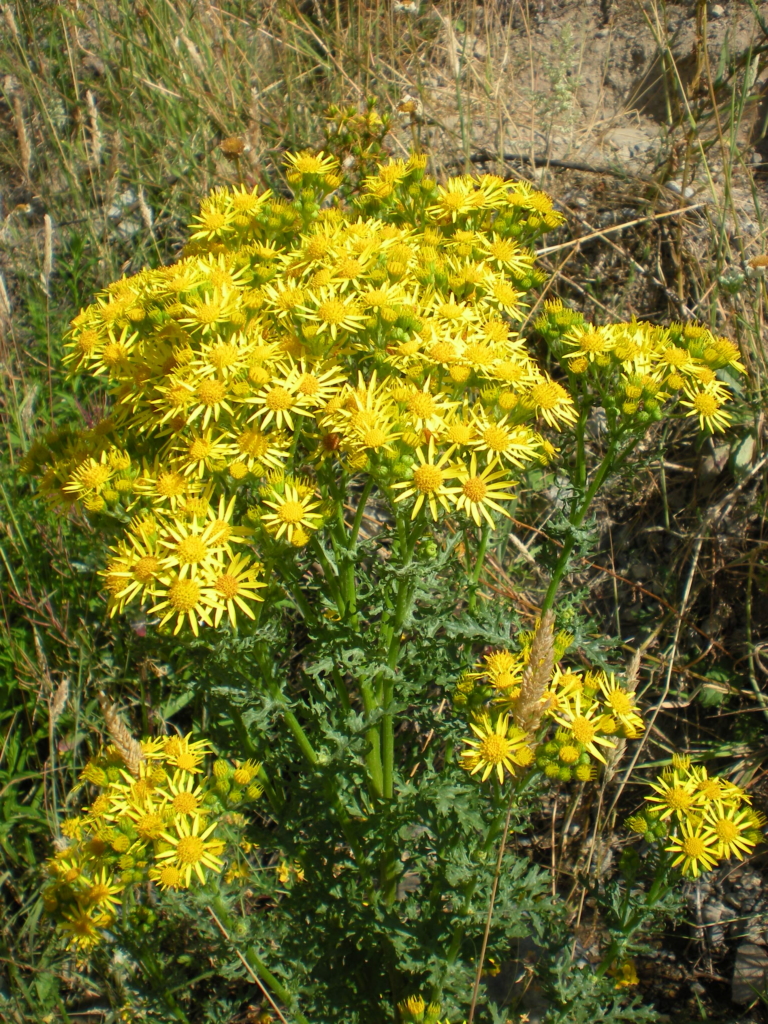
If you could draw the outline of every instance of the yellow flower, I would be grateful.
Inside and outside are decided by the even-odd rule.
[[[318,333],[327,330],[335,342],[340,329],[351,333],[360,329],[366,316],[356,304],[345,299],[343,295],[332,290],[323,288],[314,293],[310,293],[309,298],[312,304],[300,306],[300,314],[307,322],[318,324]]]
[[[175,635],[179,632],[187,620],[196,637],[199,632],[199,621],[212,626],[211,615],[218,603],[216,596],[210,589],[203,589],[199,581],[191,578],[182,578],[174,575],[168,577],[158,589],[155,596],[159,599],[151,609],[151,614],[163,612],[160,623],[161,627],[176,615]]]
[[[101,934],[99,926],[89,910],[79,905],[64,913],[61,923],[61,927],[68,939],[69,944],[82,952],[91,949],[101,941]]]
[[[231,416],[233,412],[232,408],[228,401],[229,393],[226,381],[216,378],[204,378],[197,383],[192,395],[191,408],[185,418],[187,424],[191,424],[202,414],[202,428],[206,428],[211,420],[218,422],[221,412],[225,411]]]
[[[177,445],[174,450],[179,460],[179,466],[185,476],[196,475],[201,478],[221,463],[225,464],[230,457],[235,454],[233,447],[226,434],[220,434],[214,437],[210,429],[201,434],[193,436]]]
[[[91,880],[81,876],[79,881],[85,887],[81,895],[88,906],[99,908],[108,912],[112,913],[121,902],[117,897],[124,887],[118,883],[110,876],[106,867],[102,867],[100,871],[95,874]]]
[[[630,959],[614,964],[609,973],[616,979],[615,986],[617,989],[634,986],[639,984],[639,979],[634,961]]]
[[[264,432],[258,426],[247,427],[236,435],[236,444],[238,452],[238,462],[246,466],[249,471],[253,471],[258,467],[270,467],[279,469],[289,454],[287,450],[288,440],[287,436],[280,431]]]
[[[573,697],[573,703],[569,705],[568,710],[552,716],[557,723],[571,734],[576,742],[582,745],[589,754],[605,764],[605,759],[599,747],[615,748],[615,743],[601,735],[601,728],[599,706],[595,704],[585,707],[582,702],[582,693],[577,690]]]
[[[184,312],[179,322],[194,332],[198,331],[206,335],[211,332],[218,333],[224,325],[228,324],[237,308],[237,294],[226,289],[216,289],[211,292],[202,293],[201,297],[188,304],[182,304]]]
[[[506,416],[496,422],[481,414],[475,418],[476,439],[474,443],[478,451],[487,451],[490,458],[505,459],[519,468],[525,468],[525,463],[538,459],[541,446],[537,437],[527,428],[507,425],[508,420]]]
[[[199,814],[202,800],[205,794],[205,789],[200,785],[193,772],[177,769],[172,779],[168,781],[167,788],[158,791],[159,796],[167,800],[175,815],[182,817]],[[197,759],[194,752],[190,752],[193,759]]]
[[[497,774],[499,783],[503,783],[505,771],[514,776],[518,766],[530,764],[530,752],[527,746],[525,734],[520,730],[520,735],[509,736],[510,727],[509,718],[506,714],[499,714],[494,723],[487,715],[478,723],[470,723],[470,727],[476,738],[464,740],[468,747],[460,755],[464,760],[463,767],[475,774],[482,771],[481,781],[485,781],[493,771]]]
[[[673,867],[682,865],[682,875],[698,876],[702,870],[709,871],[716,865],[718,858],[717,848],[718,840],[714,833],[705,831],[701,824],[695,824],[689,821],[683,821],[679,827],[679,834],[671,839],[671,845],[665,847],[666,851],[678,855],[672,863]]]
[[[265,287],[264,293],[266,308],[279,319],[285,319],[298,310],[304,302],[306,297],[304,290],[289,280],[279,280]]]
[[[90,494],[99,494],[111,479],[114,474],[114,468],[109,465],[106,452],[102,452],[100,459],[88,458],[81,463],[64,486],[64,491],[75,494],[80,497]]]
[[[338,161],[331,155],[322,152],[315,154],[310,151],[303,151],[296,153],[287,153],[284,162],[288,169],[300,178],[304,176],[313,176],[320,177],[338,172]]]
[[[615,680],[614,674],[611,672],[610,679],[603,674],[600,680],[600,686],[603,693],[603,702],[613,716],[619,719],[622,724],[633,733],[637,734],[644,729],[644,724],[636,706],[634,694],[619,687]]]
[[[505,239],[495,233],[489,238],[483,237],[490,262],[494,262],[499,266],[504,268],[516,277],[523,277],[532,269],[534,261],[533,254],[528,250],[524,249],[511,239]]]
[[[477,471],[477,455],[473,451],[469,467],[459,463],[457,474],[459,487],[455,489],[453,499],[457,509],[462,509],[478,526],[482,525],[482,519],[486,520],[491,529],[495,529],[495,524],[488,509],[492,509],[508,517],[508,511],[497,502],[512,499],[516,496],[507,489],[514,483],[504,469],[495,469],[499,464],[497,460],[492,460],[481,473]]]
[[[686,416],[698,418],[701,429],[711,433],[717,430],[723,430],[727,428],[731,420],[730,415],[722,407],[728,396],[728,392],[722,385],[713,384],[698,391],[686,385],[686,399],[681,400],[681,405],[689,410]]]
[[[298,390],[298,381],[289,379],[278,373],[271,377],[271,382],[255,396],[247,401],[257,407],[256,411],[249,421],[260,419],[259,428],[263,431],[273,421],[278,428],[287,427],[291,432],[295,429],[294,416],[311,416],[309,397]]]
[[[752,832],[752,813],[750,808],[739,810],[720,803],[713,803],[707,808],[704,819],[704,833],[713,835],[717,840],[717,856],[723,859],[733,857],[741,860],[745,854],[750,854],[756,843],[744,833]]]
[[[550,427],[561,430],[577,421],[578,415],[571,398],[566,389],[556,382],[545,376],[543,380],[533,386],[526,394],[524,400],[532,405]]]
[[[426,429],[433,432],[439,431],[447,417],[456,404],[442,395],[435,397],[430,393],[432,383],[428,377],[420,390],[413,390],[407,396],[405,403],[405,415],[410,428],[417,431]]]
[[[684,821],[691,815],[698,817],[697,811],[704,804],[704,796],[697,790],[695,780],[689,777],[685,779],[674,769],[668,777],[660,776],[655,783],[649,783],[655,795],[644,798],[660,813],[660,818],[664,820],[674,815],[676,819]]]
[[[411,517],[415,519],[425,502],[428,504],[433,520],[438,519],[438,504],[442,506],[446,511],[450,511],[449,498],[453,493],[453,489],[445,486],[445,481],[457,476],[456,468],[446,465],[453,449],[449,448],[435,462],[435,447],[434,440],[430,439],[426,455],[421,447],[417,449],[416,455],[420,464],[413,472],[412,479],[394,484],[394,489],[401,489],[402,493],[398,494],[395,499],[397,503],[415,495],[416,497]]]
[[[573,327],[562,339],[564,344],[573,346],[573,351],[565,353],[564,358],[569,359],[585,358],[591,362],[599,356],[609,352],[616,346],[615,338],[608,329],[601,327],[596,327],[590,324],[586,324]]]
[[[245,526],[234,526],[231,521],[234,513],[237,495],[233,495],[227,504],[225,495],[221,494],[219,498],[218,509],[209,504],[206,508],[207,521],[204,526],[201,538],[219,557],[225,553],[230,556],[234,555],[231,544],[246,543],[253,534],[253,530]]]
[[[299,395],[308,408],[315,409],[325,405],[339,390],[340,386],[346,383],[346,377],[336,362],[332,361],[314,366],[301,359],[298,363],[290,363],[285,376],[284,385],[291,393]]]
[[[163,745],[165,757],[169,764],[185,772],[194,773],[199,772],[205,755],[211,751],[210,743],[205,739],[195,741],[191,740],[192,732],[184,736],[170,736],[165,739]]]
[[[158,548],[156,540],[129,532],[126,541],[121,541],[111,550],[116,557],[111,560],[107,569],[98,574],[108,579],[108,586],[111,592],[110,615],[114,615],[117,610],[123,611],[130,602],[144,591],[152,593],[158,580],[164,576],[165,552]]]
[[[310,495],[301,496],[295,485],[286,482],[283,494],[272,490],[272,500],[267,500],[263,503],[275,511],[261,516],[261,520],[270,531],[274,531],[278,539],[284,535],[288,541],[292,542],[294,533],[297,529],[316,530],[323,516],[315,511],[321,504]]]
[[[236,613],[238,608],[251,619],[255,617],[253,611],[246,602],[264,600],[255,592],[260,588],[265,588],[267,584],[257,579],[257,566],[252,564],[250,559],[238,553],[226,566],[222,565],[217,573],[210,576],[209,581],[213,592],[220,601],[214,613],[214,626],[218,627],[225,613],[228,615],[232,627],[236,628]]]
[[[225,208],[223,203],[214,201],[219,197],[214,195],[203,202],[198,216],[194,218],[190,226],[192,230],[191,237],[192,241],[201,240],[210,241],[227,237],[234,229],[234,212]]]
[[[258,773],[262,767],[260,762],[255,762],[249,759],[244,761],[237,761],[232,777],[234,782],[240,786],[248,786]]]
[[[167,861],[179,871],[182,884],[189,887],[193,871],[202,885],[206,883],[205,869],[220,873],[224,865],[218,854],[221,850],[221,842],[209,839],[216,829],[216,823],[211,824],[200,833],[201,824],[199,816],[190,819],[184,818],[174,822],[175,833],[163,832],[162,839],[172,847],[155,855],[158,862]]]
[[[429,215],[437,219],[450,219],[453,223],[459,217],[481,208],[485,205],[485,196],[480,192],[476,192],[474,182],[469,176],[450,178],[445,186],[438,185],[438,199],[427,211]]]
[[[178,469],[170,465],[163,465],[157,458],[151,467],[145,463],[143,473],[136,481],[136,488],[137,494],[150,496],[154,505],[160,507],[167,505],[172,510],[176,510],[180,504],[190,496],[199,493],[200,485],[196,480],[191,480]]]
[[[167,527],[167,533],[160,542],[161,546],[167,549],[164,560],[164,568],[177,567],[179,579],[189,576],[192,580],[204,574],[216,558],[215,549],[211,539],[210,526],[204,529],[194,518],[190,524],[177,522]]]
[[[167,863],[162,866],[150,869],[149,874],[150,880],[155,882],[162,890],[173,889],[184,887],[184,877],[180,868],[171,863]]]

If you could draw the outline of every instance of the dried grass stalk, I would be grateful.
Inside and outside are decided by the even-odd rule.
[[[53,266],[53,224],[51,216],[46,213],[44,217],[44,253],[42,277],[42,283],[46,296],[50,294],[49,289]]]
[[[0,342],[4,342],[7,334],[10,333],[11,325],[11,308],[10,301],[3,276],[0,273]]]
[[[104,694],[99,694],[98,699],[111,740],[121,755],[129,771],[134,775],[138,775],[140,764],[145,760],[141,745],[131,734],[119,714],[116,706],[110,703]]]
[[[64,676],[58,686],[54,694],[50,709],[50,722],[51,728],[53,728],[63,712],[67,702],[69,694],[69,676]]]
[[[90,133],[91,165],[96,166],[100,163],[103,147],[103,142],[102,135],[99,124],[98,112],[94,94],[92,90],[88,89],[85,94],[87,107]]]
[[[12,98],[14,117],[14,125],[16,129],[21,167],[24,178],[28,181],[30,176],[32,153],[31,145],[24,118],[22,97],[19,92],[15,92]]]
[[[140,214],[145,227],[153,235],[153,216],[152,211],[147,202],[143,186],[139,185],[137,192],[137,202]]]
[[[5,4],[0,7],[2,11],[3,17],[18,46],[22,46],[22,42],[20,34],[17,26],[12,8],[9,4]]]
[[[542,697],[551,680],[554,666],[554,612],[550,610],[543,615],[536,631],[532,642],[529,661],[523,673],[520,693],[514,709],[514,721],[516,725],[530,733],[535,732],[540,722],[545,707],[542,703]]]

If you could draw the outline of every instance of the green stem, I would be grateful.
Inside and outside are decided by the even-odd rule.
[[[667,883],[671,858],[662,856],[657,867],[653,882],[644,902],[624,924],[621,930],[621,936],[612,940],[608,948],[596,970],[596,975],[601,976],[605,975],[617,958],[622,948],[627,943],[634,933],[644,926],[648,917],[648,913],[658,902],[664,898],[673,886]]]
[[[584,487],[586,483],[586,465],[584,439],[586,424],[589,412],[589,406],[581,412],[576,428],[576,438],[577,442],[575,476],[577,486]]]
[[[326,554],[321,545],[317,537],[313,536],[311,542],[312,547],[316,554],[324,574],[325,579],[332,596],[336,604],[340,616],[343,618],[346,611],[346,607],[339,588],[338,578],[334,572]]]
[[[319,763],[319,758],[305,732],[294,713],[286,705],[282,694],[277,683],[269,683],[270,692],[274,699],[283,705],[283,717],[299,748],[310,766],[314,767]]]
[[[308,1024],[307,1020],[295,1005],[296,999],[272,973],[267,967],[252,947],[247,947],[244,954],[244,958],[261,981],[265,983],[276,997],[289,1009],[298,1024]],[[230,943],[237,948],[236,943],[232,940],[231,935],[234,927],[234,923],[227,907],[221,897],[215,897],[212,901],[214,911],[222,929],[226,929],[225,936]]]
[[[174,1019],[184,1024],[190,1024],[189,1020],[170,992],[166,988],[167,981],[152,950],[143,945],[138,951],[138,957],[148,973],[158,987],[158,994],[171,1013]]]
[[[270,681],[267,686],[274,700],[283,705],[283,717],[288,727],[310,767],[316,768],[320,761],[319,757],[294,713],[285,705],[285,701],[278,685]],[[365,871],[365,857],[352,829],[352,821],[337,791],[328,779],[326,786],[329,800],[335,811],[345,837],[363,871]]]
[[[337,694],[344,710],[351,711],[351,705],[347,689],[338,667],[335,664],[332,669],[332,674]]]
[[[350,533],[348,545],[351,551],[355,547],[367,501],[373,485],[373,477],[369,476],[362,490]]]
[[[468,607],[470,612],[474,612],[476,605],[477,593],[477,589],[484,562],[487,547],[490,535],[490,528],[488,524],[485,524],[482,529],[480,542],[477,553],[475,564],[470,579],[470,590],[468,602]]]
[[[610,443],[607,451],[596,472],[580,506],[575,509],[571,515],[569,521],[574,531],[581,526],[595,496],[614,464],[614,459],[620,438],[616,437]],[[576,540],[573,530],[565,541],[551,578],[540,612],[542,616],[552,607],[560,584],[565,574],[570,556],[575,546]]]
[[[394,611],[391,621],[382,631],[382,637],[387,645],[387,665],[389,672],[382,682],[381,693],[381,705],[384,712],[382,723],[382,750],[383,794],[385,799],[392,799],[394,794],[394,736],[395,726],[393,713],[389,709],[394,699],[394,679],[402,642],[401,632],[411,606],[413,597],[413,590],[410,579],[404,577],[399,580]],[[398,531],[403,569],[411,563],[416,543],[424,530],[424,525],[416,526],[409,535],[406,524],[402,516],[397,516]]]
[[[366,761],[372,793],[380,799],[384,794],[384,788],[381,751],[380,722],[371,726],[367,731],[366,736],[369,747],[366,757]],[[366,715],[370,717],[379,707],[369,681],[361,678],[360,683],[360,690]]]

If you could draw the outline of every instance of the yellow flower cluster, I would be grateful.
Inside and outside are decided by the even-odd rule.
[[[482,773],[483,782],[494,772],[502,783],[506,774],[515,775],[518,767],[534,766],[548,778],[565,782],[573,780],[586,781],[594,777],[594,761],[605,762],[604,751],[615,748],[615,737],[637,738],[645,728],[633,693],[618,686],[614,675],[599,670],[585,672],[557,666],[541,699],[541,718],[546,725],[557,727],[553,735],[536,737],[513,723],[521,697],[521,689],[530,651],[524,634],[520,651],[496,650],[485,656],[473,672],[465,674],[458,683],[454,699],[454,706],[470,710],[472,717],[469,724],[475,738],[465,740],[466,747],[461,753],[462,765],[472,774]],[[570,644],[572,637],[562,632],[555,641],[556,661]]]
[[[163,889],[188,888],[195,880],[205,884],[206,871],[222,872],[226,847],[223,817],[231,823],[243,817],[235,809],[244,802],[258,799],[262,791],[255,779],[261,766],[250,761],[237,762],[215,761],[211,775],[203,775],[203,762],[210,745],[187,736],[147,740],[141,744],[143,759],[129,772],[124,756],[113,745],[89,761],[80,777],[80,786],[89,784],[101,790],[91,805],[76,817],[65,820],[61,830],[68,843],[47,863],[51,882],[43,891],[44,905],[76,948],[86,949],[98,943],[112,923],[125,891],[140,883],[153,882]],[[243,877],[243,860],[234,846],[228,878]]]
[[[643,813],[632,816],[627,821],[627,826],[651,842],[668,836],[669,844],[665,849],[674,855],[673,866],[680,866],[683,874],[696,877],[703,871],[709,871],[722,861],[732,858],[742,859],[764,840],[764,830],[768,822],[763,814],[752,809],[750,797],[744,789],[729,781],[709,774],[705,766],[692,764],[688,756],[675,756],[654,783],[650,784],[652,793],[646,797],[647,806]]]
[[[714,335],[708,328],[695,324],[674,324],[664,327],[641,321],[594,326],[556,300],[545,302],[543,314],[535,324],[557,352],[574,386],[578,388],[577,378],[600,387],[611,381],[613,388],[612,403],[623,419],[641,426],[661,418],[665,407],[673,411],[676,405],[689,417],[697,418],[701,429],[711,432],[728,427],[730,417],[724,407],[731,397],[731,390],[718,370],[736,374],[744,372],[738,347],[727,338]]]
[[[256,550],[279,557],[310,542],[313,532],[336,517],[351,474],[367,475],[394,508],[407,507],[412,516],[449,514],[492,526],[513,495],[515,473],[556,453],[539,429],[567,429],[577,417],[567,389],[540,367],[512,325],[524,318],[525,293],[546,278],[535,268],[531,242],[561,221],[547,196],[525,184],[490,176],[456,178],[439,187],[425,176],[425,157],[391,161],[367,180],[356,207],[320,206],[342,179],[337,162],[325,154],[297,153],[286,158],[294,202],[237,187],[216,189],[203,202],[183,255],[176,263],[117,281],[74,319],[65,347],[69,372],[105,379],[111,402],[109,416],[86,430],[53,432],[29,451],[24,468],[38,473],[50,498],[111,521],[121,532],[104,575],[113,614],[137,601],[177,630],[251,615],[264,580]]]
[[[440,1024],[441,1004],[436,1002],[431,1002],[427,1004],[421,996],[417,995],[409,997],[398,1004],[397,1008],[403,1024]],[[448,1024],[447,1020],[443,1023]]]

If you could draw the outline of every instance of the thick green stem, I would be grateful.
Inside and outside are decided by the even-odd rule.
[[[374,795],[380,798],[384,795],[384,789],[381,750],[380,722],[368,728],[366,735],[369,746],[366,759],[371,788]],[[378,708],[378,704],[375,698],[370,682],[364,679],[359,683],[365,714],[370,717]]]
[[[348,546],[350,550],[354,549],[361,526],[364,513],[368,498],[373,485],[373,477],[369,476],[362,490],[350,533]]]
[[[345,711],[351,711],[351,705],[348,691],[338,667],[334,665],[332,669],[332,674],[337,694],[341,704]]]
[[[282,706],[284,719],[305,758],[313,768],[318,762],[319,758],[296,716],[287,706],[283,695],[277,682],[267,678],[266,681],[269,692],[273,699]]]

